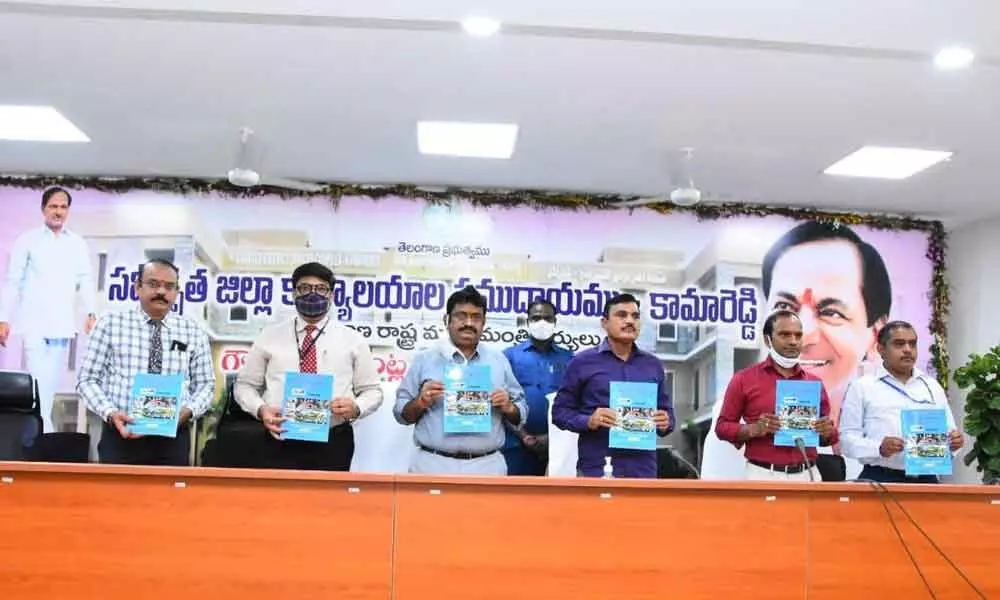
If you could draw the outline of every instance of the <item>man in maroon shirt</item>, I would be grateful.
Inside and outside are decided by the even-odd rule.
[[[739,448],[745,444],[746,480],[821,480],[815,465],[816,448],[804,448],[809,462],[804,460],[801,450],[796,447],[774,446],[773,435],[780,428],[780,420],[776,413],[776,387],[779,379],[820,381],[819,378],[804,371],[799,364],[803,332],[802,324],[797,314],[790,311],[780,310],[771,314],[765,322],[762,332],[770,354],[764,361],[737,372],[728,385],[716,426],[717,436]],[[821,447],[838,443],[837,432],[830,417],[830,402],[826,390],[821,387],[820,418],[815,421],[814,428],[819,435]]]

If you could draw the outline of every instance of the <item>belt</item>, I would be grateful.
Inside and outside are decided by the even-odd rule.
[[[780,465],[749,459],[746,461],[756,466],[769,470],[783,472],[787,474],[793,474],[803,472],[814,466],[813,464],[808,462],[788,465]]]
[[[492,450],[478,453],[462,452],[448,452],[434,449],[421,445],[418,447],[424,451],[433,454],[449,458],[463,460],[468,460],[480,458],[494,454],[500,450]]]

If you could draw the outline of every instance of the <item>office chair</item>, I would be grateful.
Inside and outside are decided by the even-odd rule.
[[[234,389],[236,374],[227,374],[221,407],[216,414],[218,418],[215,430],[215,436],[207,441],[201,455],[202,466],[241,468],[261,468],[265,465],[266,433],[260,422],[253,416],[245,412],[235,400]]]
[[[826,454],[817,454],[816,466],[821,476],[821,480],[825,482],[841,482],[846,480],[846,463],[844,458],[840,455]]]
[[[40,412],[37,383],[29,373],[0,370],[0,460],[31,460],[36,443],[43,430],[43,423]]]
[[[673,449],[669,447],[661,447],[656,449],[657,459],[657,478],[680,479],[699,479],[699,474],[696,468]]]

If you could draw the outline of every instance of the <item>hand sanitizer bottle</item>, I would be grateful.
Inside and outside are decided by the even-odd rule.
[[[614,478],[613,471],[612,460],[610,456],[605,456],[605,463],[603,469],[603,474],[602,478],[609,479]]]

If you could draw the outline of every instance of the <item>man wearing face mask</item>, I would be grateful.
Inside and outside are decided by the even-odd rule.
[[[509,425],[503,452],[509,475],[540,476],[545,474],[548,461],[548,417],[549,411],[547,395],[557,391],[567,364],[573,357],[572,352],[553,343],[556,330],[556,309],[552,303],[543,299],[536,299],[529,306],[527,316],[527,327],[530,339],[504,351],[516,378],[524,390],[529,418],[517,426]]]
[[[719,438],[739,448],[746,446],[744,454],[746,461],[745,473],[747,480],[779,480],[820,481],[820,475],[815,466],[817,452],[815,448],[807,448],[803,451],[796,447],[775,446],[773,436],[780,427],[780,420],[776,413],[776,388],[779,380],[821,381],[818,377],[803,371],[799,357],[801,351],[803,330],[801,321],[796,313],[780,309],[767,317],[763,329],[763,334],[768,350],[768,359],[735,373],[727,388],[715,430]],[[829,446],[838,442],[838,435],[830,416],[830,401],[825,388],[821,387],[820,418],[815,421],[814,428],[820,436],[820,446]]]
[[[474,287],[469,286],[452,294],[446,304],[447,313],[444,319],[450,338],[416,354],[398,389],[394,411],[395,420],[404,425],[414,424],[413,438],[417,449],[410,467],[411,473],[466,475],[507,475],[507,467],[501,451],[505,441],[505,422],[517,426],[529,414],[522,389],[513,374],[510,364],[503,353],[479,343],[486,320],[487,301]],[[487,433],[449,433],[445,431],[444,372],[456,365],[488,365],[490,374],[491,429]]]
[[[264,468],[345,471],[349,470],[354,451],[353,422],[375,412],[383,401],[377,369],[369,347],[361,335],[330,318],[329,313],[335,279],[332,270],[314,261],[294,269],[292,276],[297,316],[265,327],[254,343],[236,379],[234,395],[243,410],[259,419],[262,425]],[[332,414],[330,435],[326,443],[280,439],[284,418],[281,413],[285,376],[290,372],[331,374],[334,378],[333,400],[328,404]]]

